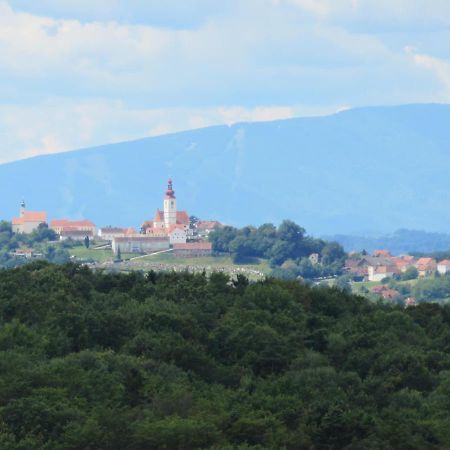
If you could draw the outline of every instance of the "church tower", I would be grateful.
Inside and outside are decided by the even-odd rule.
[[[176,224],[177,220],[177,214],[176,201],[175,192],[173,189],[172,179],[168,179],[168,188],[165,195],[164,202],[164,221],[166,229],[171,225]]]
[[[23,199],[20,206],[20,217],[23,217],[25,214],[26,207],[25,202]]]

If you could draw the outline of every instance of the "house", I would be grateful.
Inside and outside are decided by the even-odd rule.
[[[394,274],[398,273],[398,269],[393,265],[379,265],[375,266],[371,264],[368,268],[368,281],[374,281],[379,282],[386,278],[393,278]]]
[[[55,219],[50,222],[50,228],[56,232],[57,234],[62,235],[62,231],[77,231],[84,232],[88,235],[96,236],[96,225],[92,221],[88,220],[74,220],[76,221],[65,219]]]
[[[115,255],[117,254],[120,247],[121,253],[140,253],[138,254],[153,253],[159,251],[168,250],[170,246],[169,236],[161,237],[157,237],[145,235],[130,235],[132,236],[118,237],[113,238],[112,243],[112,249]]]
[[[41,224],[47,224],[47,212],[39,212],[27,211],[24,200],[21,204],[19,217],[12,219],[12,231],[15,233],[20,233],[29,234],[38,229]]]
[[[368,268],[371,266],[375,267],[382,266],[393,266],[394,264],[391,258],[381,257],[368,256],[364,256],[359,258],[348,258],[345,262],[344,270],[353,275],[363,277],[367,277],[369,274]],[[394,270],[397,271],[397,269]]]
[[[222,226],[224,225],[217,221],[199,221],[196,225],[197,234],[207,236],[215,229],[224,227]]]
[[[401,297],[401,295],[399,291],[392,289],[386,289],[381,292],[381,295],[383,299],[390,300],[397,299]]]
[[[31,248],[19,248],[14,251],[10,252],[10,256],[21,258],[30,259],[34,257],[42,256],[42,253],[35,252],[35,250]]]
[[[182,244],[186,243],[187,239],[187,233],[184,227],[184,225],[172,225],[169,229],[168,234],[170,242],[170,244]]]
[[[209,242],[191,242],[193,243],[175,244],[173,246],[174,255],[178,257],[191,257],[210,256],[212,253],[212,244]]]
[[[435,259],[431,258],[423,257],[424,258],[419,258],[415,264],[415,266],[417,269],[420,277],[425,277],[434,274],[437,269],[437,263]]]
[[[440,274],[445,275],[449,273],[450,273],[450,260],[447,259],[445,260],[438,262],[437,266],[437,270],[439,273]]]

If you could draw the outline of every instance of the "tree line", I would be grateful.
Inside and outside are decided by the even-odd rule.
[[[286,271],[276,271],[280,276],[293,278],[300,275],[306,278],[311,278],[339,273],[343,266],[345,257],[345,253],[342,247],[336,242],[327,242],[307,235],[305,229],[292,221],[286,219],[278,227],[269,223],[257,227],[249,226],[239,229],[229,226],[214,229],[208,237],[212,243],[214,252],[231,254],[236,263],[248,262],[255,258],[264,258],[269,260],[273,268],[282,268]],[[319,258],[319,264],[314,264],[307,258],[312,254],[317,254]]]

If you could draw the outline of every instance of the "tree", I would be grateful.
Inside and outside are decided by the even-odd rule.
[[[87,249],[90,247],[90,240],[89,236],[86,236],[84,239],[84,244]]]

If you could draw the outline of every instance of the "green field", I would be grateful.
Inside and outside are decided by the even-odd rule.
[[[178,270],[185,268],[196,271],[204,269],[208,272],[218,270],[232,271],[236,269],[240,269],[246,272],[258,271],[265,275],[269,274],[271,270],[268,261],[263,259],[259,259],[249,264],[234,264],[231,257],[227,256],[191,257],[193,258],[176,257],[170,252],[142,256],[135,254],[122,254],[123,264],[113,266],[117,268],[127,270],[131,269],[136,270],[145,270],[158,269],[165,270],[172,267]],[[69,249],[69,253],[73,256],[82,260],[93,260],[100,264],[112,265],[114,261],[114,257],[111,249],[104,249],[86,248],[82,246]]]
[[[99,249],[91,248],[87,249],[84,245],[79,247],[75,247],[68,250],[71,256],[74,256],[80,259],[87,260],[93,260],[100,263],[107,262],[113,262],[114,258],[113,252],[109,249]],[[133,254],[123,254],[122,257],[123,259],[127,259],[137,255]]]

